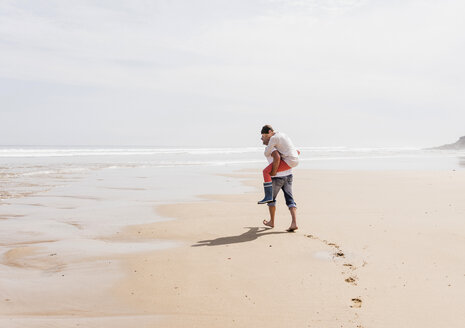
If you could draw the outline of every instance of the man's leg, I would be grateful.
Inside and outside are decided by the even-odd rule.
[[[290,207],[289,209],[291,214],[292,220],[291,225],[288,229],[288,231],[294,231],[298,229],[298,227],[296,221],[296,207]]]
[[[267,204],[269,208],[270,221],[263,220],[263,224],[266,226],[273,228],[274,226],[274,222],[276,210],[276,198],[285,181],[285,179],[280,177],[277,177],[272,179],[273,196],[273,201]]]
[[[264,225],[272,228],[274,227],[274,223],[276,208],[276,206],[268,206],[269,210],[270,220],[268,221],[264,220],[263,223]]]
[[[292,187],[293,177],[294,176],[290,175],[286,177],[285,178],[285,182],[282,188],[283,190],[287,206],[288,206],[292,219],[291,224],[287,231],[292,232],[298,229],[298,227],[296,221],[296,208],[296,204],[294,200],[292,192]]]

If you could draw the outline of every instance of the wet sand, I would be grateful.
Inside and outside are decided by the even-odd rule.
[[[74,327],[78,325],[89,327],[242,327],[258,326],[279,327],[463,327],[465,323],[463,292],[465,288],[465,254],[462,250],[465,242],[465,171],[335,171],[295,170],[294,191],[298,207],[298,231],[294,233],[285,232],[290,223],[290,217],[282,195],[279,195],[275,229],[264,228],[261,223],[267,216],[267,207],[255,203],[262,196],[260,190],[231,195],[207,195],[197,202],[153,206],[156,214],[176,220],[132,226],[100,239],[105,243],[161,241],[176,242],[177,247],[129,253],[69,258],[41,253],[40,244],[21,245],[2,254],[2,269],[21,271],[17,281],[2,279],[2,284],[15,283],[18,288],[10,288],[0,301],[0,326],[5,327]],[[248,172],[234,175],[250,186],[260,186],[259,174]],[[49,283],[31,293],[27,286],[47,274]]]

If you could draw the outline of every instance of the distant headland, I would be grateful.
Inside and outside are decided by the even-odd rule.
[[[465,136],[461,136],[458,141],[454,143],[450,144],[443,145],[438,147],[429,148],[429,149],[440,150],[465,150]]]

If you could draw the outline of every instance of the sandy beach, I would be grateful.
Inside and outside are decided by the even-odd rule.
[[[45,256],[38,245],[4,245],[11,249],[2,255],[2,269],[22,268],[21,281],[1,279],[8,293],[2,295],[0,323],[2,327],[191,327],[244,327],[257,326],[280,327],[463,327],[465,322],[463,293],[465,289],[465,255],[462,251],[465,240],[465,171],[350,171],[296,170],[294,182],[294,192],[298,207],[298,232],[292,233],[284,232],[291,220],[282,195],[279,196],[275,229],[264,228],[261,223],[267,216],[267,207],[255,204],[261,193],[259,189],[250,188],[248,192],[228,195],[203,195],[199,201],[153,206],[154,214],[174,220],[129,226],[116,233],[99,238],[104,243],[120,243],[160,241],[174,242],[176,247],[122,254],[99,254],[73,257]],[[230,175],[251,187],[260,186],[259,176],[251,170]],[[47,283],[39,293],[28,290],[28,283],[47,274]],[[65,274],[75,278],[66,279]]]
[[[170,1],[123,0],[113,1],[36,1],[0,0],[0,272],[0,328],[465,328],[465,112],[464,107],[465,1],[264,0]],[[282,190],[278,197],[274,227],[269,227],[269,203],[278,183],[283,183],[289,205],[294,205],[288,192],[291,179],[271,182],[271,171],[284,175],[293,172],[293,196],[298,210],[288,210]]]

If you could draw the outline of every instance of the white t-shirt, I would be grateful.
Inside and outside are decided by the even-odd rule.
[[[299,155],[296,148],[293,144],[289,137],[283,133],[275,132],[275,134],[271,137],[267,146],[265,149],[265,157],[269,157],[276,148],[281,155],[282,159],[286,161],[289,166],[293,167],[297,166],[298,162],[298,157]]]
[[[271,177],[282,177],[287,176],[292,174],[292,167],[291,169],[279,172],[274,176]],[[272,156],[267,156],[268,163],[271,164],[273,161],[274,160]],[[272,150],[272,151],[273,152],[275,149]]]

